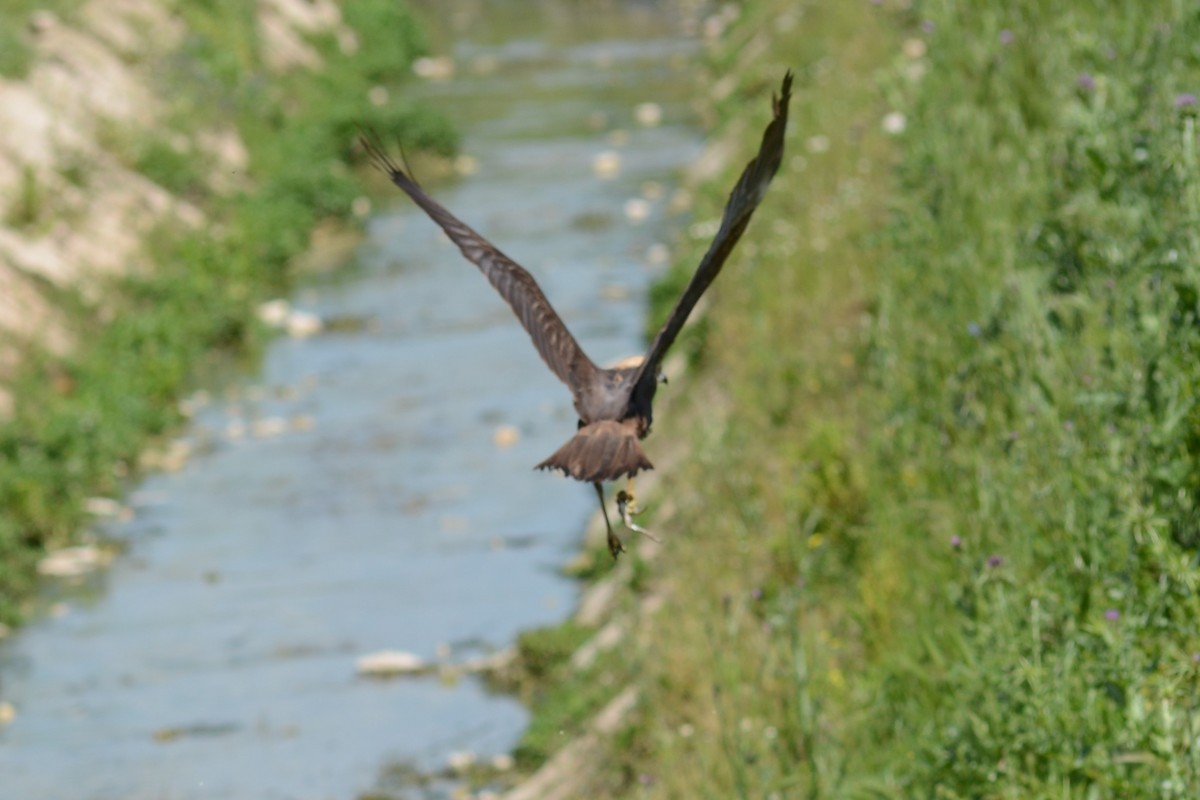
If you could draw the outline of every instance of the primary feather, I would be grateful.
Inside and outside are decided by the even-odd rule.
[[[372,140],[363,135],[360,140],[376,167],[382,171],[441,227],[468,260],[475,264],[501,296],[506,300],[530,336],[535,347],[548,367],[577,397],[598,369],[580,347],[550,303],[531,274],[431,197]]]

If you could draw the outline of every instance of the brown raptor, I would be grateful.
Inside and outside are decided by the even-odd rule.
[[[792,78],[790,70],[783,79],[779,96],[772,96],[772,119],[766,127],[758,153],[744,169],[727,202],[718,231],[691,280],[643,359],[637,365],[600,368],[587,356],[562,321],[530,273],[433,199],[368,136],[360,139],[373,164],[383,172],[437,223],[510,305],[547,365],[572,393],[579,422],[576,434],[550,457],[537,465],[537,469],[554,468],[576,479],[595,485],[608,530],[608,544],[614,558],[625,548],[613,532],[604,501],[602,483],[653,468],[639,441],[650,432],[653,400],[659,381],[661,362],[702,294],[716,277],[747,226],[781,164]],[[622,492],[618,499],[623,517],[627,522],[633,495]]]

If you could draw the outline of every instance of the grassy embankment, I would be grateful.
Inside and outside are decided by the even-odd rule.
[[[660,485],[658,503],[674,506],[652,522],[668,544],[656,562],[633,569],[627,607],[641,590],[666,589],[665,606],[584,675],[571,674],[564,646],[587,635],[573,627],[525,639],[549,683],[534,696],[536,718],[519,755],[533,767],[623,683],[641,687],[639,711],[600,757],[606,764],[589,797],[1192,798],[1200,795],[1200,568],[1200,407],[1200,160],[1197,124],[1200,107],[1200,10],[1179,2],[918,2],[906,13],[861,2],[754,0],[714,61],[714,74],[735,74],[739,88],[715,108],[748,153],[765,118],[764,96],[788,65],[799,70],[789,158],[690,341],[697,369],[667,393],[691,392],[657,423],[656,438],[691,437],[691,456]],[[740,159],[705,197],[696,219],[715,217]],[[699,405],[729,409],[724,424],[686,428]],[[887,141],[880,124],[889,110],[903,113],[904,131]],[[704,246],[698,240],[683,259],[670,298]]]
[[[190,30],[182,51],[155,69],[171,105],[167,127],[151,131],[113,131],[109,149],[160,185],[202,207],[210,223],[198,231],[165,226],[150,245],[147,269],[135,264],[130,276],[113,282],[101,304],[61,289],[56,296],[75,318],[80,346],[65,360],[30,351],[14,386],[17,402],[15,418],[0,427],[0,621],[17,619],[32,583],[33,565],[46,548],[68,544],[87,522],[83,503],[88,496],[118,493],[137,469],[138,455],[155,438],[168,433],[181,422],[177,401],[202,366],[220,352],[249,353],[264,339],[252,313],[258,300],[287,289],[295,257],[307,248],[311,229],[324,218],[347,218],[360,189],[347,164],[357,124],[368,125],[389,138],[448,153],[454,146],[453,136],[439,116],[394,100],[380,107],[368,102],[368,89],[400,80],[422,47],[420,31],[402,6],[383,0],[346,4],[342,11],[361,44],[356,54],[344,54],[330,36],[312,40],[327,63],[322,71],[274,75],[265,70],[253,4],[230,1],[178,4]],[[208,189],[207,165],[196,151],[180,152],[172,138],[218,123],[233,124],[249,150],[250,166],[244,189],[229,196]],[[86,187],[87,166],[78,166],[70,179]]]
[[[20,79],[25,76],[32,61],[34,50],[30,42],[31,32],[29,28],[30,17],[34,12],[47,11],[69,20],[84,0],[75,0],[3,0],[0,4],[0,78]]]

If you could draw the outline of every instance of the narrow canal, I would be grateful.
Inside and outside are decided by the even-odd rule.
[[[390,763],[438,769],[455,750],[497,755],[511,750],[527,721],[523,706],[469,678],[447,685],[432,676],[379,682],[355,675],[360,655],[395,648],[429,659],[464,659],[509,645],[521,629],[559,621],[572,610],[578,588],[558,571],[574,552],[595,501],[590,488],[531,470],[569,436],[575,425],[568,394],[541,362],[508,308],[430,222],[398,194],[372,217],[355,266],[301,290],[292,302],[328,320],[360,320],[304,339],[281,338],[270,347],[259,372],[212,391],[184,435],[197,453],[180,471],[151,477],[127,499],[134,518],[104,530],[128,546],[111,567],[79,583],[47,586],[47,614],[0,645],[0,696],[16,713],[0,731],[0,798],[27,800],[351,798],[369,790]],[[445,204],[532,271],[594,361],[605,362],[640,351],[645,287],[662,264],[671,225],[667,212],[678,170],[699,153],[688,102],[696,45],[674,3],[493,1],[429,5],[448,79],[423,82],[410,90],[444,110],[464,134],[463,177],[427,187]]]

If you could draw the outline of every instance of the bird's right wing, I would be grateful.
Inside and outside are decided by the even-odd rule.
[[[595,378],[598,369],[582,350],[531,275],[482,236],[464,223],[433,199],[370,138],[364,134],[359,140],[374,165],[383,172],[439,225],[469,261],[475,264],[501,296],[506,300],[528,333],[542,358],[554,374],[568,386],[577,398]]]
[[[655,338],[634,382],[633,393],[652,397],[656,387],[661,361],[679,333],[695,305],[719,272],[748,224],[753,213],[760,203],[782,160],[789,100],[793,75],[789,70],[783,79],[780,95],[772,98],[773,117],[764,133],[758,154],[745,167],[727,202],[718,232],[679,301]]]

